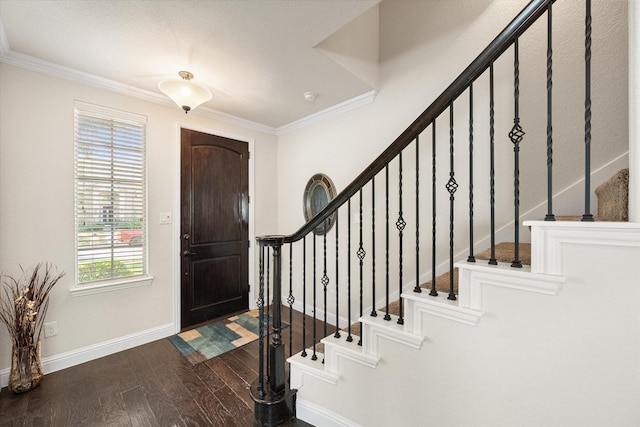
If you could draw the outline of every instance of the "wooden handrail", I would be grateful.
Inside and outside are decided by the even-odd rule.
[[[297,231],[289,236],[285,236],[283,242],[288,243],[298,241],[313,230],[353,196],[388,164],[444,111],[461,94],[468,88],[470,84],[483,74],[496,59],[511,46],[511,44],[539,18],[555,0],[532,0],[507,26],[414,122],[379,156],[320,212]]]

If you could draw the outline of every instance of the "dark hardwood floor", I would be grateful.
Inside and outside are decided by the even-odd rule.
[[[63,370],[46,375],[38,387],[24,394],[14,394],[5,387],[0,392],[0,426],[208,426],[241,427],[254,425],[253,402],[249,394],[249,387],[258,377],[258,340],[197,365],[192,366],[166,338],[154,342]],[[302,314],[293,312],[293,343],[294,353],[302,349]],[[299,420],[292,420],[284,426],[310,426]],[[289,335],[285,331],[286,354],[289,355]],[[306,346],[312,345],[311,330],[307,333]],[[285,307],[282,319],[288,322],[289,313]],[[307,320],[308,330],[312,322]],[[318,332],[323,331],[320,324]]]

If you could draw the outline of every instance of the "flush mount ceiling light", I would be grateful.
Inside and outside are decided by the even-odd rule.
[[[205,87],[191,81],[194,76],[191,72],[185,71],[179,71],[179,75],[182,79],[170,79],[161,81],[158,85],[159,89],[181,108],[185,111],[185,114],[194,109],[204,102],[209,101],[212,97],[211,92]]]
[[[311,102],[315,101],[317,94],[314,92],[309,91],[305,92],[303,96],[306,101]]]

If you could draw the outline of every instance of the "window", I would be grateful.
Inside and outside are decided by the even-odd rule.
[[[75,199],[77,284],[85,284],[108,280],[140,277],[146,275],[146,207],[145,152],[146,117],[136,115],[83,103],[75,102]]]

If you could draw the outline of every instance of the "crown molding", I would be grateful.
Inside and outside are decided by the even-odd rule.
[[[323,110],[303,118],[277,128],[276,131],[276,135],[282,135],[324,120],[328,118],[342,113],[351,110],[370,104],[375,100],[378,92],[376,90],[372,90],[365,93]]]
[[[11,50],[2,20],[0,18],[0,62],[70,81],[140,99],[153,103],[168,106],[175,106],[165,95],[135,87],[63,66]],[[201,106],[191,113],[207,117],[248,129],[275,136],[280,135],[299,129],[341,113],[372,103],[378,91],[372,90],[329,108],[277,128],[265,125],[225,113],[206,107]]]

